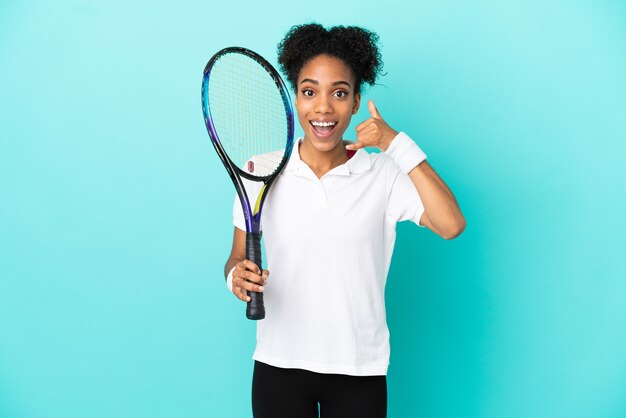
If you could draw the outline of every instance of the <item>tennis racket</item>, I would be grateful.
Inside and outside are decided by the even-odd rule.
[[[202,107],[206,127],[215,149],[234,184],[243,209],[246,227],[246,258],[252,261],[262,270],[260,220],[264,202],[272,184],[284,167],[293,148],[294,122],[291,100],[287,89],[279,74],[263,57],[248,49],[240,47],[230,47],[218,51],[209,61],[204,70],[202,86]],[[248,292],[251,299],[247,304],[246,315],[249,319],[257,320],[266,317],[262,293]],[[242,178],[263,183],[255,204],[251,206]]]

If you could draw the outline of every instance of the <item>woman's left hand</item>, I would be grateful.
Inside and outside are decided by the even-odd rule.
[[[366,147],[376,147],[383,151],[384,151],[388,148],[398,132],[393,129],[383,120],[375,106],[373,100],[369,100],[368,107],[371,117],[357,126],[356,125],[357,139],[357,143],[346,145],[346,149],[351,150],[357,150]]]

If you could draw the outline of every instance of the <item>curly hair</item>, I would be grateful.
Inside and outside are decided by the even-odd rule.
[[[295,91],[299,74],[304,65],[312,59],[322,54],[326,54],[342,60],[351,68],[355,79],[355,92],[360,92],[362,83],[372,86],[382,71],[383,64],[377,44],[379,37],[376,33],[357,26],[336,26],[326,29],[320,24],[311,23],[293,26],[278,45],[277,50],[280,67]]]

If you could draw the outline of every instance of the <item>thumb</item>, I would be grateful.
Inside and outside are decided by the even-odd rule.
[[[372,117],[376,119],[382,119],[375,105],[374,104],[373,100],[370,99],[368,103],[368,109]]]

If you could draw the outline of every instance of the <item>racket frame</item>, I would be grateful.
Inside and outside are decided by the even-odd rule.
[[[293,108],[288,88],[278,73],[270,63],[261,56],[253,51],[243,47],[234,46],[222,49],[213,55],[206,65],[203,73],[202,92],[202,107],[205,124],[212,143],[220,159],[224,165],[234,185],[242,206],[246,227],[247,236],[246,243],[246,250],[247,256],[251,251],[258,264],[261,268],[260,243],[260,221],[264,202],[270,188],[289,160],[294,144],[294,117]],[[266,70],[276,84],[284,104],[287,127],[287,136],[283,158],[274,172],[265,176],[256,176],[246,172],[231,160],[225,151],[221,143],[213,121],[208,103],[208,89],[211,72],[214,64],[225,55],[235,53],[244,55],[254,60]],[[263,304],[262,293],[251,292],[250,296],[254,301],[248,302],[247,317],[256,320],[264,318],[265,314]],[[250,201],[241,177],[252,181],[264,182],[254,206],[250,206]]]

